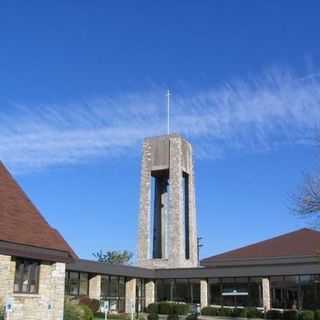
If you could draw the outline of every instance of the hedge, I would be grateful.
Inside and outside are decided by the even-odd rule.
[[[179,320],[179,315],[177,314],[169,314],[167,318],[167,320]]]
[[[282,315],[282,319],[285,320],[298,320],[298,315],[299,315],[297,310],[285,310]]]
[[[299,316],[299,320],[315,320],[315,312],[311,310],[305,310],[301,312],[300,312]]]
[[[271,309],[273,310],[268,310],[266,313],[266,318],[269,319],[282,319],[282,312],[278,310],[275,310]]]
[[[173,314],[182,315],[186,315],[191,312],[191,306],[187,304],[183,303],[165,302],[160,302],[158,303],[153,303],[148,306],[147,311],[148,313],[153,314],[153,313],[164,314],[168,315]]]
[[[233,317],[240,318],[238,317],[245,318],[247,317],[247,310],[244,308],[234,308],[232,311],[232,312],[231,316]]]
[[[202,307],[201,313],[202,315],[209,316],[218,316],[219,310],[219,308],[213,307],[204,307],[203,309]]]
[[[315,310],[314,313],[314,320],[320,320],[320,310]]]
[[[159,315],[156,313],[151,313],[149,314],[147,319],[150,320],[159,320]]]

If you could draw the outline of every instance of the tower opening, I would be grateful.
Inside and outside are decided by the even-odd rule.
[[[183,172],[183,180],[182,178],[183,184],[183,206],[184,222],[185,242],[185,257],[187,260],[190,259],[190,226],[189,205],[189,175],[185,172]]]
[[[152,196],[153,206],[152,219],[153,228],[152,251],[152,259],[161,259],[167,257],[167,235],[168,223],[169,186],[169,170],[158,170],[151,172],[152,178],[152,190],[153,194]]]

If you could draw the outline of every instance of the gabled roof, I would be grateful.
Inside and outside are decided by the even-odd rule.
[[[223,263],[233,262],[235,263],[244,260],[258,260],[276,258],[286,258],[309,257],[320,256],[320,232],[305,228],[278,236],[274,238],[263,241],[237,249],[230,251],[201,260],[201,266],[214,266]]]
[[[0,160],[0,249],[0,253],[9,253],[8,251],[13,250],[17,252],[21,251],[27,254],[29,248],[32,252],[32,257],[36,257],[38,253],[43,253],[45,248],[47,253],[45,256],[61,260],[69,260],[76,257],[75,253],[63,238],[60,233],[51,227],[30,200],[7,170]]]

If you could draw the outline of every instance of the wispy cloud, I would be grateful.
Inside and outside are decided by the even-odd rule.
[[[316,134],[320,119],[320,78],[315,74],[299,77],[292,72],[275,70],[256,77],[232,81],[221,86],[190,94],[179,93],[173,96],[172,123],[173,131],[181,133],[193,141],[199,157],[220,157],[232,150],[254,151],[269,149],[282,144],[309,143]],[[14,169],[47,167],[52,165],[71,164],[98,158],[121,155],[126,156],[132,151],[139,151],[138,146],[146,136],[162,134],[166,132],[164,88],[159,88],[147,92],[122,94],[123,96],[107,97],[76,103],[53,106],[12,105],[0,113],[0,159]]]

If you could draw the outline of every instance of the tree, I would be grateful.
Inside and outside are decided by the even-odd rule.
[[[295,204],[294,210],[300,217],[314,219],[317,227],[320,227],[320,176],[316,175],[307,175],[300,191],[297,195],[294,196],[294,200]]]
[[[127,250],[119,251],[113,250],[115,251],[108,251],[104,252],[102,250],[98,251],[92,255],[97,259],[98,262],[109,264],[129,264],[130,261],[133,257],[133,253]]]

